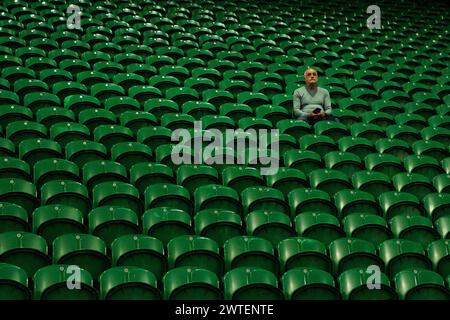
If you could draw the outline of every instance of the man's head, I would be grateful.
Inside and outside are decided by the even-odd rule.
[[[306,86],[310,87],[317,86],[318,82],[318,74],[316,70],[312,68],[309,68],[305,71],[304,76]]]

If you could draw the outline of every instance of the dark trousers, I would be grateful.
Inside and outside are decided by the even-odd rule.
[[[340,119],[337,117],[333,115],[325,115],[323,118],[319,119],[314,119],[313,117],[307,116],[302,116],[298,117],[298,120],[307,122],[308,124],[312,125],[317,122],[323,120],[333,121],[340,122]]]

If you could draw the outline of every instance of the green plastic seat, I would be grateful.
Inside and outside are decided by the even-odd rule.
[[[429,270],[417,269],[410,269],[401,271],[395,276],[394,280],[397,291],[401,300],[450,300],[450,292],[448,288],[446,288],[443,278],[435,272]]]
[[[216,274],[209,270],[192,266],[186,266],[172,269],[166,273],[163,279],[164,293],[164,300],[184,300],[188,299],[207,300],[219,300],[223,299],[223,294],[219,286],[219,279]]]
[[[36,186],[30,182],[22,179],[10,178],[4,178],[0,180],[0,201],[18,205],[22,207],[27,211],[29,216],[38,205],[37,193]]]
[[[276,174],[272,175],[268,175],[266,178],[267,184],[269,187],[274,188],[280,190],[286,197],[290,191],[303,186],[305,188],[310,187],[307,181],[306,176],[303,172],[297,169],[281,167]]]
[[[127,111],[139,111],[140,109],[140,105],[138,101],[130,97],[116,96],[112,97],[109,97],[104,100],[104,105],[106,110],[108,110],[112,112],[117,116],[119,116],[123,113]]]
[[[422,199],[423,205],[430,218],[434,221],[438,220],[440,218],[445,216],[449,216],[448,211],[449,213],[450,196],[446,193],[432,193],[427,195]]]
[[[352,186],[347,175],[342,172],[337,170],[322,169],[318,169],[310,172],[310,183],[313,188],[325,191],[331,196],[335,195],[339,190],[348,189],[352,189]]]
[[[169,268],[175,268],[185,266],[194,266],[212,271],[219,276],[223,275],[224,267],[223,259],[219,253],[219,246],[214,240],[201,236],[184,235],[171,239],[167,246],[168,254]]]
[[[0,233],[11,231],[22,231],[27,232],[29,231],[28,214],[26,210],[19,205],[6,202],[0,202]]]
[[[279,289],[278,290],[277,280],[274,274],[267,270],[261,268],[243,267],[239,267],[230,271],[224,276],[225,296],[226,299],[241,300],[260,300],[264,299],[277,300],[283,299],[283,297]]]
[[[30,139],[27,139],[21,142],[18,147],[19,151],[19,157],[23,160],[27,162],[32,166],[38,161],[42,159],[53,158],[62,158],[62,153],[61,146],[57,142],[50,140],[38,138],[34,138]]]
[[[370,193],[376,198],[380,196],[383,192],[392,191],[394,190],[391,181],[388,176],[380,172],[374,171],[360,171],[353,174],[352,179],[353,188]]]
[[[183,104],[181,108],[183,113],[193,116],[196,120],[200,120],[203,116],[209,115],[213,115],[217,113],[216,108],[211,104],[206,102],[196,101],[188,101]]]
[[[384,138],[379,140],[375,143],[376,148],[379,153],[383,155],[386,154],[392,155],[402,160],[403,160],[411,154],[411,148],[409,144],[403,140],[397,139]],[[374,158],[373,154],[371,157]]]
[[[108,247],[117,238],[121,236],[140,233],[140,229],[138,226],[138,215],[132,210],[126,207],[112,206],[102,203],[103,206],[91,210],[88,216],[89,222],[89,229],[90,233],[102,239]]]
[[[354,173],[363,169],[363,166],[360,158],[356,154],[349,152],[335,151],[331,151],[326,154],[324,158],[325,165],[327,169],[333,170],[337,170],[346,174],[350,178]]]
[[[152,159],[152,152],[150,148],[146,145],[142,143],[136,142],[120,142],[113,145],[111,149],[111,159],[123,165],[128,169],[129,169],[134,165],[141,163],[149,163]]]
[[[205,185],[209,185],[218,183],[218,174],[216,170],[212,167],[205,165],[192,165],[186,164],[178,167],[176,174],[178,184],[186,188],[192,194],[200,187]]]
[[[363,213],[367,214],[380,215],[380,209],[374,198],[372,194],[363,191],[357,190],[341,190],[335,194],[335,203],[342,217],[346,216],[353,213]]]
[[[433,269],[438,273],[445,279],[447,279],[450,273],[450,267],[449,260],[450,262],[449,247],[450,243],[448,239],[442,239],[431,242],[427,248],[427,252],[433,264]]]
[[[53,265],[42,267],[33,276],[34,288],[33,292],[35,300],[97,300],[97,292],[94,287],[94,283],[93,278],[89,272],[83,268],[72,265],[64,264],[53,264]],[[76,274],[78,277],[75,283],[73,278]]]
[[[94,129],[93,134],[95,141],[103,144],[109,149],[114,145],[120,142],[130,142],[134,141],[133,133],[129,128],[117,125],[101,125]]]
[[[14,105],[7,106],[3,105],[0,111],[0,125],[5,129],[9,124],[17,121],[22,123],[23,121],[27,121],[32,124],[33,112],[28,108],[18,105]]]
[[[50,128],[50,138],[55,141],[59,143],[64,148],[68,142],[79,140],[88,140],[90,137],[90,131],[88,127],[82,124],[74,122],[62,122],[54,124]]]
[[[311,126],[305,122],[303,121],[298,121],[291,119],[284,119],[276,123],[276,127],[280,130],[280,133],[288,134],[298,140],[299,138],[303,136],[311,133]]]
[[[420,133],[423,139],[426,140],[437,141],[443,144],[448,147],[450,144],[450,130],[443,127],[427,127],[423,129],[422,129]]]
[[[107,270],[102,273],[99,279],[100,285],[100,298],[103,300],[158,300],[161,298],[161,294],[157,287],[157,281],[152,272],[138,267],[130,266],[123,267],[115,267]]]
[[[338,142],[339,146],[339,150],[343,152],[350,152],[355,154],[361,158],[359,159],[363,159],[369,154],[375,152],[374,143],[369,140],[365,138],[359,137],[342,137]]]
[[[425,127],[427,126],[427,122],[425,118],[422,116],[418,114],[412,113],[403,113],[395,116],[395,122],[400,125],[405,125],[410,126],[416,129],[417,130],[421,130]]]
[[[379,252],[379,257],[384,261],[386,273],[391,279],[397,274],[403,270],[416,268],[419,269],[432,269],[432,264],[429,258],[425,255],[425,251],[423,247],[420,243],[405,239],[389,239],[380,244],[378,248]]]
[[[291,211],[291,217],[293,218],[304,212],[316,211],[330,214],[335,215],[337,214],[337,210],[334,204],[331,200],[330,195],[324,191],[316,189],[302,188],[298,188],[293,190],[288,194],[288,198],[289,204]]]
[[[340,226],[339,220],[334,216],[328,213],[321,212],[316,210],[313,212],[303,212],[295,217],[295,227],[297,232],[299,236],[313,239],[318,240],[327,245],[327,246],[333,241],[344,236],[344,233]]]
[[[139,192],[136,187],[128,183],[123,182],[119,181],[107,181],[96,184],[92,189],[92,193],[93,207],[108,206],[117,206],[129,209],[133,211],[136,215],[140,216],[143,210],[142,207],[142,203],[139,197]]]
[[[295,233],[291,225],[290,216],[283,212],[258,210],[256,210],[249,213],[246,217],[246,222],[248,234],[265,239],[271,242],[274,247],[282,240],[295,235]]]
[[[444,172],[444,171],[437,160],[430,156],[425,156],[411,155],[404,159],[404,165],[407,172],[412,173],[416,173],[424,175],[430,177],[434,177]]]
[[[206,209],[204,210],[198,211],[194,218],[195,229],[196,233],[202,236],[210,238],[216,241],[221,247],[227,240],[244,234],[244,229],[242,225],[241,217],[236,212],[220,209]]]
[[[277,246],[280,263],[282,273],[290,270],[294,270],[304,268],[319,269],[327,272],[331,272],[332,268],[331,260],[328,256],[326,246],[318,240],[309,238],[295,237],[289,237],[279,242]]]
[[[148,186],[145,190],[145,208],[168,207],[176,208],[191,213],[193,208],[189,191],[185,188],[181,186],[172,184],[159,183]]]
[[[422,216],[412,215],[407,215],[403,214],[394,217],[389,220],[390,229],[392,230],[393,234],[396,238],[401,238],[410,240],[415,241],[421,244],[425,248],[433,241],[439,239],[439,234],[433,227],[431,219]]]
[[[111,244],[112,266],[132,266],[141,268],[149,271],[153,273],[157,280],[161,280],[166,271],[168,266],[167,259],[164,255],[164,247],[162,242],[156,238],[141,234],[128,234],[115,238]]]
[[[394,175],[392,179],[394,188],[399,192],[408,192],[413,194],[420,199],[421,199],[425,196],[430,193],[435,192],[435,189],[428,177],[417,173],[399,173]]]
[[[403,165],[399,158],[393,155],[389,154],[383,154],[373,153],[366,156],[365,161],[365,166],[367,170],[380,172],[389,176],[393,176],[404,171]]]
[[[64,99],[64,104],[65,108],[67,108],[71,110],[77,115],[78,115],[84,110],[88,110],[94,108],[100,108],[101,103],[100,102],[97,98],[82,93],[76,92],[75,93],[71,93],[71,95],[67,95]]]
[[[31,121],[15,121],[7,125],[6,130],[6,137],[10,140],[17,145],[26,139],[30,139],[34,138],[38,139],[40,138],[45,139],[47,136],[47,128],[43,125],[39,123]]]
[[[31,292],[28,288],[28,278],[26,272],[21,268],[15,265],[7,263],[0,263],[0,300],[29,300],[31,297]]]
[[[241,192],[248,187],[256,186],[263,186],[265,185],[262,177],[259,172],[256,168],[246,167],[242,167],[228,167],[223,170],[222,175],[222,180],[224,185],[232,188],[239,193],[243,193]]]
[[[192,234],[193,232],[191,225],[191,219],[188,213],[180,209],[167,207],[157,207],[145,211],[142,218],[143,223],[142,224],[144,233],[161,240],[166,245],[171,239],[181,235]]]
[[[370,123],[356,123],[350,126],[351,135],[356,138],[365,138],[374,143],[378,140],[386,137],[385,129],[383,127]]]
[[[162,117],[162,115],[166,114],[167,113],[178,113],[179,111],[179,106],[173,101],[168,99],[156,98],[151,98],[153,99],[148,99],[144,104],[144,111],[151,113],[157,117],[158,119]]]
[[[379,278],[378,277],[379,283],[373,284],[371,278],[372,272],[371,272],[365,268],[355,268],[344,271],[338,278],[339,284],[343,298],[346,300],[397,300],[398,296],[396,290],[390,285],[390,280],[385,273],[380,273]]]
[[[107,152],[106,148],[103,144],[96,142],[85,140],[83,141],[73,141],[68,143],[65,148],[66,155],[66,159],[73,162],[80,168],[84,166],[88,162],[96,160],[105,160],[107,157]]]
[[[53,243],[53,264],[61,264],[76,265],[90,273],[94,279],[98,279],[102,272],[109,268],[111,262],[107,255],[107,246],[103,240],[93,235],[87,234],[65,234],[55,239]]]
[[[273,245],[269,241],[259,237],[253,236],[238,236],[228,239],[224,244],[224,250],[225,266],[226,270],[231,270],[240,267],[249,267],[256,266],[260,268],[265,269],[275,274],[279,274],[279,266],[277,257],[274,254],[274,250]]]
[[[424,211],[420,203],[418,198],[414,195],[410,193],[406,192],[402,192],[390,191],[381,194],[379,198],[380,205],[384,213],[386,220],[389,220],[393,217],[403,215],[424,215]]]
[[[432,181],[434,186],[439,193],[450,193],[450,174],[446,174],[444,173],[435,176]]]
[[[194,192],[195,206],[195,211],[199,211],[207,209],[212,209],[229,210],[238,213],[242,211],[241,205],[238,194],[235,190],[229,187],[228,187],[212,183],[211,184],[199,186]]]
[[[311,267],[298,267],[287,271],[281,278],[282,285],[286,300],[341,300],[341,295],[336,287],[334,279],[332,275],[326,271]]]
[[[317,153],[323,158],[327,152],[338,150],[335,142],[332,138],[322,135],[308,134],[303,136],[299,140],[301,150],[305,150],[313,151]]]
[[[0,157],[0,178],[13,178],[25,180],[30,181],[31,179],[31,175],[30,166],[24,161],[16,158],[10,157]]]
[[[84,233],[86,229],[83,224],[83,213],[73,207],[58,204],[56,205],[52,205],[42,206],[36,209],[33,213],[33,231],[46,239],[50,245],[56,237],[68,233]]]
[[[373,265],[379,266],[382,271],[384,267],[382,260],[376,255],[376,248],[374,244],[366,240],[355,238],[339,238],[330,243],[329,247],[330,257],[333,262],[333,269],[335,274],[340,274],[345,271],[355,268],[367,268]]]
[[[50,129],[54,124],[58,124],[64,122],[68,123],[75,122],[75,116],[74,112],[68,109],[57,107],[44,107],[36,112],[36,120]]]
[[[88,196],[88,191],[85,186],[78,182],[67,180],[57,180],[53,181],[50,181],[44,184],[41,188],[41,205],[66,205],[70,206],[79,210],[86,216],[90,209],[90,202]]]
[[[96,186],[101,183],[106,182],[128,182],[127,176],[127,172],[126,168],[122,165],[116,162],[112,161],[94,160],[95,161],[90,161],[85,164],[82,169],[83,173],[83,182],[90,191]]]
[[[9,232],[0,233],[0,263],[6,263],[18,266],[24,270],[28,277],[32,277],[35,272],[40,268],[50,264],[50,258],[48,254],[48,249],[46,240],[37,234],[25,232],[11,231]]]
[[[285,212],[288,213],[288,206],[284,200],[284,195],[278,190],[266,187],[260,187],[249,187],[243,190],[241,194],[242,203],[245,215],[246,214],[256,210]]]
[[[349,134],[347,126],[339,122],[331,121],[326,121],[318,121],[314,126],[315,133],[318,137],[322,135],[330,137],[336,142],[341,138],[345,136],[348,136]]]

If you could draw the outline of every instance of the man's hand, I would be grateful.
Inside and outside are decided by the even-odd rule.
[[[318,116],[318,117],[323,118],[326,116],[325,111],[324,113],[323,111],[319,113]]]

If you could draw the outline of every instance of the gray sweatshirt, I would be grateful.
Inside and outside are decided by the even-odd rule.
[[[330,115],[332,111],[331,105],[331,101],[329,92],[325,89],[317,86],[317,91],[313,96],[309,93],[305,86],[295,89],[293,96],[293,105],[294,115],[298,117],[301,116],[306,116],[310,114],[314,109],[319,108],[327,114]]]

